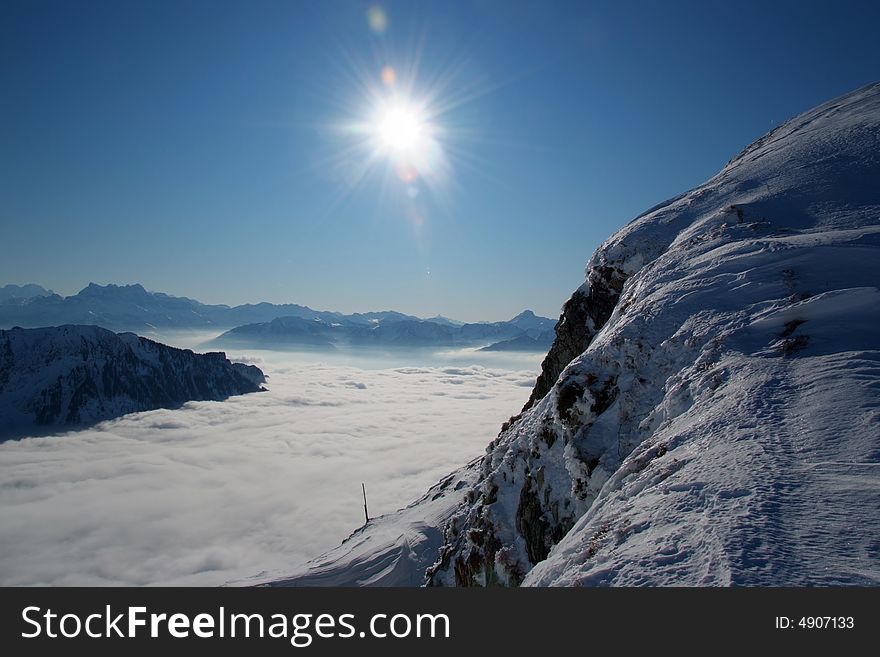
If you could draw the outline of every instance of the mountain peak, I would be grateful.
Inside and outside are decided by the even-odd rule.
[[[11,299],[27,299],[35,297],[41,297],[52,296],[54,292],[37,284],[31,283],[26,283],[22,285],[11,284],[0,287],[0,301]]]
[[[460,326],[464,323],[439,314],[432,317],[425,318],[425,322],[426,321],[442,324],[449,326]]]
[[[118,294],[124,294],[132,296],[145,296],[149,294],[142,285],[137,283],[128,285],[118,285],[110,283],[104,286],[91,282],[77,294],[80,296],[102,296]]]
[[[526,309],[507,322],[523,330],[528,331],[540,331],[552,329],[555,324],[554,320],[536,315],[532,310]],[[537,337],[537,334],[530,337]]]

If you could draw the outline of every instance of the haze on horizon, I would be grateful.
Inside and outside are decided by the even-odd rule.
[[[817,103],[876,79],[880,48],[874,33],[880,8],[860,2],[747,2],[725,7],[700,3],[510,2],[491,0],[433,3],[329,1],[320,3],[161,2],[40,3],[12,1],[0,6],[0,181],[0,216],[4,229],[0,284],[35,282],[66,296],[89,283],[141,283],[148,289],[210,303],[294,303],[343,312],[391,309],[424,317],[441,314],[465,321],[509,318],[526,308],[551,318],[582,279],[585,257],[614,230],[657,202],[709,178],[736,151],[781,121]]]

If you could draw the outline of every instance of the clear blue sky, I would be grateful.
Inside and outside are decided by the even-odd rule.
[[[0,283],[36,282],[68,295],[90,282],[131,283],[208,302],[287,301],[346,312],[392,308],[425,316],[440,313],[467,320],[508,318],[527,306],[552,317],[583,278],[584,263],[605,238],[639,212],[708,178],[745,145],[790,116],[880,77],[880,4],[867,2],[635,2],[460,0],[363,2],[359,0],[221,2],[213,0],[3,1],[0,14]],[[346,127],[367,120],[373,110],[363,89],[381,89],[381,67],[392,66],[413,88],[413,98],[433,98],[435,136],[447,164],[444,177],[403,182]],[[385,24],[367,21],[374,3],[384,9]]]

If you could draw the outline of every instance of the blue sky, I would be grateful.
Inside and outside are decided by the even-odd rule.
[[[426,316],[439,313],[467,320],[507,318],[527,307],[553,317],[582,279],[584,264],[601,241],[644,209],[702,182],[751,141],[788,117],[880,77],[880,4],[864,2],[517,2],[513,0],[234,2],[184,0],[48,2],[28,0],[0,4],[0,283],[36,282],[68,295],[90,282],[142,283],[148,288],[214,303],[289,302],[348,312],[391,308]],[[428,102],[437,147],[445,166],[404,183],[362,129],[374,115],[375,95],[392,93],[380,80],[385,65],[398,72],[397,93]],[[383,10],[385,26],[367,20],[374,4]]]

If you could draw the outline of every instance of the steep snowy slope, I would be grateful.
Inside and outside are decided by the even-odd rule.
[[[261,573],[250,579],[234,583],[234,585],[296,586],[420,586],[424,584],[425,572],[436,560],[439,549],[443,543],[442,529],[454,514],[459,505],[465,502],[478,477],[478,460],[445,477],[430,489],[423,497],[393,514],[376,518],[354,532],[340,546],[305,565],[296,573]]]
[[[258,391],[264,379],[262,371],[253,366],[229,362],[223,353],[196,354],[191,351],[172,348],[129,333],[117,334],[95,326],[63,326],[49,328],[0,330],[0,440],[70,426],[88,424],[132,412],[176,406],[191,400],[220,400],[232,395]]]
[[[880,84],[870,85],[794,118],[752,144],[708,182],[643,214],[603,244],[587,264],[586,281],[567,302],[535,391],[523,412],[506,424],[479,465],[478,480],[460,501],[451,498],[442,546],[426,577],[430,585],[657,585],[880,584],[880,218]],[[323,573],[338,567],[335,581],[344,581],[346,563],[323,564]]]

